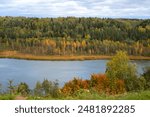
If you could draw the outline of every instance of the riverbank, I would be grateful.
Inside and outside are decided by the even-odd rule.
[[[53,55],[55,56],[49,55],[51,56],[46,55],[48,56],[43,56],[28,54],[20,53],[16,51],[1,51],[0,54],[0,58],[9,58],[18,59],[33,60],[43,60],[58,61],[64,61],[71,60],[69,61],[82,60],[80,61],[85,60],[97,60],[106,59],[110,59],[114,56],[98,55],[70,55],[70,56],[68,55],[64,56],[66,55],[59,56]],[[140,56],[129,56],[130,60],[150,60],[150,57]]]

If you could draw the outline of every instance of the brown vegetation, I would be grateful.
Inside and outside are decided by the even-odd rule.
[[[38,55],[26,54],[15,51],[0,51],[0,58],[10,58],[19,59],[34,60],[95,60],[106,59],[110,59],[114,56],[97,55],[88,55],[90,56],[86,55],[69,55],[71,56],[67,55],[52,55],[48,56],[48,55],[43,56],[45,55],[42,56]],[[150,57],[140,56],[130,56],[128,57],[132,60],[150,60]]]

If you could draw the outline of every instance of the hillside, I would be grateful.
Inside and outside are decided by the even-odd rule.
[[[15,17],[0,17],[0,51],[18,51],[22,53],[37,55],[114,55],[117,50],[122,50],[127,51],[129,55],[140,56],[150,56],[150,19],[141,20],[143,19],[117,19],[83,18],[68,17],[66,18],[61,17],[57,18],[37,18]]]

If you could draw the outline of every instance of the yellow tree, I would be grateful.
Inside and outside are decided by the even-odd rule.
[[[137,76],[137,72],[135,64],[130,63],[129,60],[129,59],[126,52],[121,51],[117,51],[117,54],[107,63],[106,74],[109,79],[110,77],[111,84],[111,88],[114,89],[116,88],[116,82],[118,79],[123,80],[127,79],[134,78]]]

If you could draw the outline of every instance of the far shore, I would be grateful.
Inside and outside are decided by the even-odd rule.
[[[81,60],[79,61],[88,60],[99,60],[106,59],[110,59],[114,56],[100,55],[49,55],[51,56],[45,55],[46,56],[38,55],[27,54],[16,52],[18,51],[3,51],[1,52],[0,53],[0,58],[7,58],[18,59],[33,60],[42,60],[57,61],[66,61],[71,60],[69,61]],[[129,56],[129,59],[132,60],[150,60],[150,57],[142,56]]]

